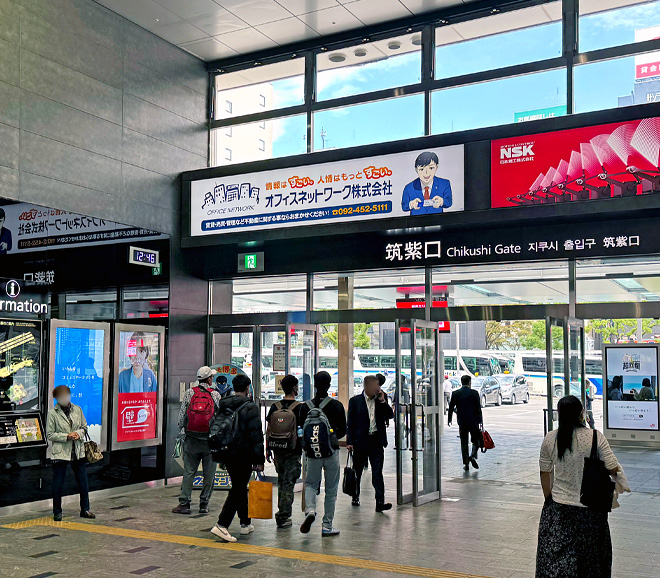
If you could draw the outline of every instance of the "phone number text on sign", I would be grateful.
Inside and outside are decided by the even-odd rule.
[[[244,217],[225,219],[206,220],[202,222],[202,231],[208,231],[223,229],[247,227],[262,224],[285,223],[316,220],[348,215],[392,213],[392,201],[377,203],[366,203],[333,208],[283,212],[273,214],[250,217]]]

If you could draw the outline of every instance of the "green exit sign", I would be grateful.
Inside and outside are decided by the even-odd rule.
[[[256,270],[257,268],[257,255],[258,254],[255,253],[251,254],[245,254],[244,261],[246,270]]]
[[[239,253],[238,258],[237,269],[238,273],[259,272],[264,271],[264,252],[254,252],[250,253]]]

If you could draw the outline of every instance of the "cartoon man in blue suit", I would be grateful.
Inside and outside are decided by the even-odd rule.
[[[452,197],[451,184],[449,180],[435,176],[439,162],[438,156],[432,152],[422,152],[415,161],[415,169],[419,177],[405,186],[402,198],[402,210],[409,211],[411,215],[420,215],[441,213],[452,205]]]

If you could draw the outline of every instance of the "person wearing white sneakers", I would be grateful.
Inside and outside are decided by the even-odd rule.
[[[221,399],[209,436],[211,448],[219,447],[223,449],[215,452],[214,460],[223,463],[231,479],[231,486],[216,525],[210,530],[214,535],[227,542],[235,542],[238,540],[227,531],[237,513],[241,524],[240,535],[247,536],[253,532],[254,528],[248,515],[248,484],[253,471],[263,471],[265,457],[261,419],[259,408],[252,400],[250,394],[251,379],[242,374],[234,377],[232,385],[236,395]]]

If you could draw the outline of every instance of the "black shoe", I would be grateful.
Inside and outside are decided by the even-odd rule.
[[[300,527],[300,532],[305,534],[309,533],[311,527],[315,520],[316,516],[316,512],[309,512],[306,516],[303,522]]]
[[[469,470],[469,464],[466,463],[464,466],[464,471],[468,472]]]
[[[53,520],[56,522],[61,522],[62,520],[62,513],[58,513],[53,515]]]
[[[94,519],[97,517],[90,511],[84,511],[86,512],[81,512],[80,515],[81,518],[90,519]]]
[[[186,515],[191,514],[191,509],[190,505],[185,505],[181,504],[172,509],[173,513]]]
[[[207,514],[210,512],[209,507],[208,505],[200,505],[199,509],[199,513],[202,514]]]
[[[277,528],[280,529],[287,529],[292,527],[292,522],[291,518],[286,519],[280,522],[277,522]]]
[[[352,506],[360,507],[360,501],[359,497],[353,497],[352,500]]]
[[[376,506],[376,512],[381,513],[392,509],[392,504],[390,503],[377,503]]]
[[[472,465],[475,469],[479,469],[479,466],[477,461],[475,457],[469,458]]]

